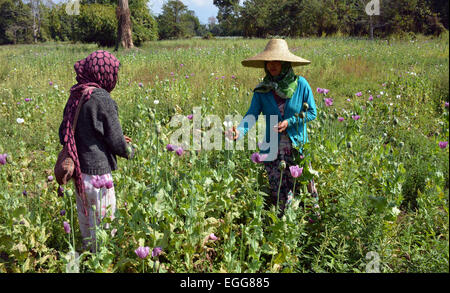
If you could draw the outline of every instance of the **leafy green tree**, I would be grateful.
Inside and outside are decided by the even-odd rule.
[[[31,10],[29,6],[24,4],[21,0],[0,0],[0,44],[7,44],[28,43],[32,41],[32,27]]]
[[[218,12],[217,19],[221,28],[220,27],[220,32],[224,35],[233,35],[240,34],[241,30],[240,19],[240,11],[241,7],[239,5],[239,0],[214,0],[213,4],[218,7]]]
[[[197,34],[201,29],[200,23],[198,19],[195,15],[193,11],[188,10],[186,5],[182,1],[178,0],[171,0],[164,4],[162,8],[162,12],[157,18],[160,39],[174,39],[181,38],[190,37]]]

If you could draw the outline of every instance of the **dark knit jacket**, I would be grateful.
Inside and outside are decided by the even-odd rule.
[[[134,151],[129,144],[126,143],[118,117],[118,110],[116,102],[111,98],[109,93],[103,89],[95,88],[92,93],[89,100],[82,105],[78,119],[75,132],[75,140],[82,174],[83,173],[93,175],[101,175],[109,173],[117,169],[117,161],[116,156],[123,157],[129,159],[133,157]],[[60,143],[63,145],[62,122],[59,129]]]

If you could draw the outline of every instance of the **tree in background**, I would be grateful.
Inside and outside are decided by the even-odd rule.
[[[160,39],[173,39],[190,37],[196,35],[204,30],[204,26],[201,27],[200,23],[194,12],[187,9],[187,7],[182,1],[178,0],[170,0],[162,6],[162,12],[157,18]]]
[[[118,5],[116,9],[116,14],[118,21],[117,37],[115,51],[120,47],[127,49],[134,48],[132,37],[132,32],[130,16],[130,12],[128,4],[128,0],[118,0]]]
[[[32,25],[31,10],[29,6],[24,4],[21,0],[0,0],[0,44],[7,44],[28,43],[32,42]]]
[[[218,12],[217,19],[220,26],[219,31],[224,35],[237,35],[241,34],[242,29],[240,20],[242,20],[240,17],[240,11],[241,7],[239,5],[239,0],[213,0],[213,4],[218,7]]]

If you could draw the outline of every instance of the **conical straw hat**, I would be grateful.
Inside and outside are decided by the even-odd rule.
[[[263,52],[256,55],[252,57],[246,59],[241,62],[243,66],[249,67],[264,68],[264,63],[267,61],[284,61],[291,62],[292,66],[297,66],[306,65],[312,62],[311,61],[304,59],[293,54],[289,51],[287,43],[284,39],[271,39],[266,46]]]

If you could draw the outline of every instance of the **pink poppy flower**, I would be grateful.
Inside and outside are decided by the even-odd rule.
[[[143,259],[147,257],[149,255],[150,249],[149,247],[143,247],[142,246],[138,247],[135,251],[136,255],[140,258]]]
[[[251,155],[251,160],[255,163],[261,163],[267,158],[267,154],[262,154],[262,155],[256,152]]]
[[[216,241],[218,238],[213,234],[215,233],[211,233],[209,236],[209,240]]]
[[[321,88],[317,88],[316,92],[317,90],[317,93],[322,93],[325,91]]]
[[[64,221],[63,224],[64,229],[67,234],[70,234],[71,230],[71,228],[68,222]]]
[[[333,99],[331,98],[325,98],[325,105],[328,107],[332,105],[333,103]]]
[[[193,114],[190,114],[186,117],[190,120],[194,119],[193,118]]]
[[[446,141],[443,141],[439,142],[439,147],[442,149],[446,148],[448,144],[448,142]]]
[[[176,154],[179,156],[182,156],[184,153],[184,151],[182,147],[180,147],[176,150]]]
[[[155,247],[152,251],[152,258],[157,257],[163,252],[162,248],[160,247]]]
[[[6,152],[5,154],[0,154],[0,165],[5,165],[7,161],[6,160],[7,156]]]
[[[360,119],[360,116],[358,115],[353,115],[352,118],[356,121]]]
[[[357,92],[359,93],[354,94],[359,97],[362,96],[362,92]]]
[[[343,117],[338,117],[338,121],[341,122],[345,120],[345,118]]]
[[[373,100],[373,96],[371,95],[370,95],[368,100],[371,101]]]
[[[292,177],[296,178],[302,175],[303,167],[301,168],[300,169],[298,165],[294,165],[296,166],[290,166],[289,169],[292,176]]]
[[[173,150],[174,152],[177,147],[176,146],[171,144],[167,144],[166,149],[171,152],[172,152]]]

